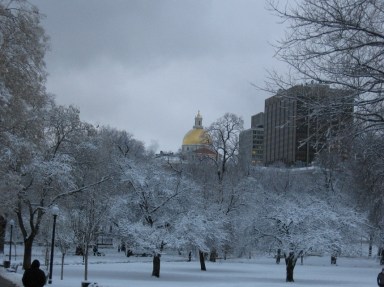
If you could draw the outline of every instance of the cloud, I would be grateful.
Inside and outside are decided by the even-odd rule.
[[[159,149],[177,151],[184,135],[193,126],[195,113],[200,110],[203,116],[203,124],[207,126],[228,111],[242,116],[248,128],[251,115],[263,110],[265,95],[248,84],[254,82],[261,85],[266,74],[265,69],[279,64],[273,59],[273,49],[268,43],[281,37],[282,28],[275,23],[275,19],[265,10],[263,1],[239,0],[171,0],[151,1],[147,0],[127,1],[120,0],[108,1],[95,0],[91,1],[80,0],[48,1],[32,0],[46,17],[43,23],[51,40],[52,51],[47,55],[48,90],[56,95],[57,103],[67,105],[72,104],[80,108],[82,119],[89,122],[124,129],[149,146],[154,142],[158,143]]]

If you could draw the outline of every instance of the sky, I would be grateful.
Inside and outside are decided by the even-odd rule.
[[[199,110],[203,118],[203,126],[207,127],[228,112],[243,117],[245,129],[250,128],[251,116],[264,110],[264,99],[273,95],[258,89],[253,85],[262,86],[268,75],[267,71],[284,69],[282,64],[274,58],[275,51],[272,45],[284,36],[284,28],[266,8],[265,0],[95,0],[29,0],[45,15],[42,24],[50,38],[50,50],[46,56],[48,77],[47,91],[55,95],[56,102],[61,105],[72,105],[80,109],[81,120],[95,125],[106,126],[126,131],[155,151],[177,151],[181,146],[184,135],[193,127],[196,114]]]

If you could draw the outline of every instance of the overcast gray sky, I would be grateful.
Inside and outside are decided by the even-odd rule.
[[[143,141],[147,147],[155,143],[158,147],[157,151],[176,151],[181,147],[183,136],[193,127],[195,114],[200,110],[205,128],[228,111],[244,118],[245,128],[250,128],[250,116],[263,111],[265,98],[271,96],[254,88],[250,83],[262,85],[267,75],[266,69],[277,69],[280,64],[273,58],[274,52],[271,44],[281,38],[284,32],[277,19],[266,10],[264,0],[82,0],[31,0],[45,16],[43,24],[50,39],[51,50],[46,57],[48,75],[47,90],[55,95],[57,103],[63,105],[73,105],[79,108],[82,120],[90,123],[108,126],[129,132],[138,140]]]

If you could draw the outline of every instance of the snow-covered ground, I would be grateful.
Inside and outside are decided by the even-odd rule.
[[[162,256],[160,278],[151,277],[152,265],[151,258],[125,257],[123,253],[111,249],[105,251],[105,256],[90,256],[89,272],[88,281],[97,282],[99,287],[125,287],[129,286],[142,287],[151,286],[164,287],[197,286],[202,287],[206,286],[257,287],[288,286],[314,286],[361,287],[376,286],[376,277],[381,268],[376,258],[338,258],[337,265],[330,265],[330,257],[306,257],[302,266],[298,260],[294,273],[295,283],[285,283],[285,265],[282,259],[280,265],[276,265],[273,258],[265,257],[257,257],[253,259],[239,259],[219,260],[214,263],[206,261],[207,272],[200,271],[200,266],[197,259],[193,258],[192,262],[187,262],[186,257],[166,254]],[[64,268],[64,279],[60,280],[60,254],[56,254],[54,262],[53,282],[51,286],[64,287],[80,287],[84,277],[84,267],[81,256],[66,256]],[[20,268],[17,273],[11,273],[1,268],[0,274],[21,286],[21,277],[23,272]],[[21,262],[21,258],[16,257],[16,259],[12,258],[12,263]],[[39,256],[33,256],[42,262],[43,258]]]

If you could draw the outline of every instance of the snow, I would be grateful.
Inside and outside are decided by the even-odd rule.
[[[225,260],[221,259],[216,262],[206,262],[207,271],[200,271],[200,266],[197,258],[193,258],[192,262],[187,262],[186,256],[182,256],[167,254],[163,255],[161,262],[160,278],[151,276],[152,268],[152,257],[125,257],[123,253],[109,249],[103,251],[106,255],[101,257],[90,255],[88,272],[88,281],[98,283],[98,287],[124,287],[128,286],[143,287],[151,286],[162,287],[178,287],[182,286],[217,287],[225,286],[240,287],[304,286],[314,286],[361,287],[376,286],[376,278],[381,269],[377,259],[368,257],[356,258],[346,258],[342,257],[337,259],[337,265],[330,265],[330,257],[322,257],[314,256],[305,258],[302,266],[298,260],[294,273],[295,283],[285,283],[285,265],[283,261],[277,265],[272,257],[258,257],[251,259],[231,259]],[[56,254],[54,259],[52,286],[59,287],[80,287],[84,276],[84,267],[81,257],[72,255],[65,258],[64,273],[64,278],[60,281],[60,254]],[[0,267],[0,275],[11,280],[20,286],[23,271],[19,269],[17,273],[11,273]],[[11,263],[21,262],[21,258],[13,261]],[[36,258],[43,262],[43,258],[38,256]]]

